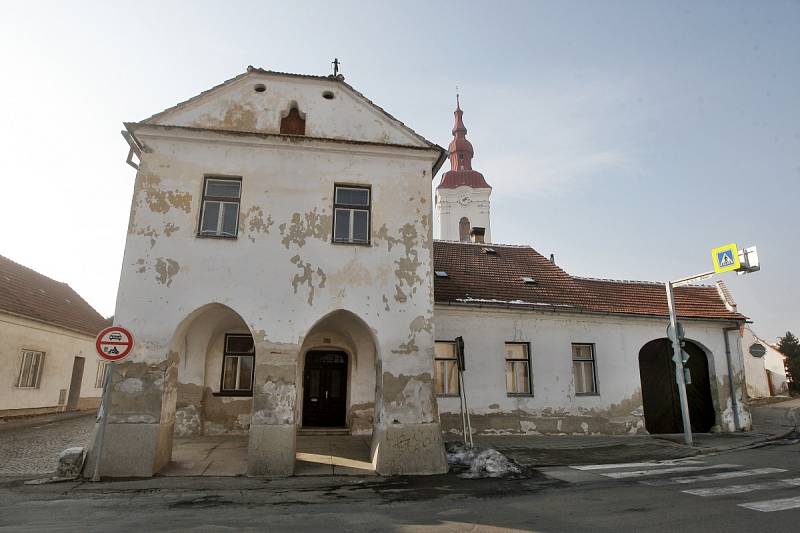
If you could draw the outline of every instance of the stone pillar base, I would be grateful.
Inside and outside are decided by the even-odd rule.
[[[165,466],[171,460],[173,424],[130,424],[108,423],[105,433],[100,472],[100,477],[151,477]],[[91,478],[96,464],[96,451],[93,442],[83,473],[84,477]]]
[[[424,424],[399,424],[386,427],[375,427],[373,434],[371,456],[377,472],[381,475],[419,475],[442,474],[448,471],[441,429],[439,423],[426,423]]]
[[[281,425],[251,425],[249,432],[248,459],[247,476],[281,477],[291,476],[294,471],[296,448],[296,433],[294,424],[285,424]]]

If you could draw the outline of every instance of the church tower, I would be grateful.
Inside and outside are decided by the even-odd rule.
[[[457,107],[455,111],[455,123],[452,133],[454,137],[448,147],[451,170],[443,174],[435,194],[437,222],[439,229],[439,238],[444,240],[471,241],[471,233],[475,234],[476,241],[482,238],[487,242],[491,242],[490,223],[490,201],[491,189],[481,173],[472,169],[473,147],[466,137],[467,130],[463,122],[463,113],[457,94]]]

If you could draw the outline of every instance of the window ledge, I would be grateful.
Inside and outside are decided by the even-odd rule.
[[[601,395],[598,393],[575,393],[575,396],[580,397],[598,397]]]
[[[534,393],[507,393],[507,396],[510,397],[533,398],[534,397]]]
[[[356,242],[338,241],[334,240],[333,239],[332,244],[337,245],[356,246],[367,247],[371,247],[371,242]]]
[[[196,234],[196,238],[209,239],[234,240],[238,240],[238,235],[236,236],[214,235],[210,235]]]
[[[212,393],[212,396],[217,397],[252,397],[252,391],[224,391]]]

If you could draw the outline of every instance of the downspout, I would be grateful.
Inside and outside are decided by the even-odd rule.
[[[734,376],[732,366],[732,356],[728,333],[732,331],[738,331],[740,327],[727,327],[723,329],[724,340],[729,382],[729,392],[731,399],[731,403],[733,412],[734,426],[735,431],[741,431],[741,425],[739,417],[738,403],[736,398],[734,380]]]

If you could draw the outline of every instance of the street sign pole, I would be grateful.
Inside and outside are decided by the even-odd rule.
[[[100,423],[95,442],[95,463],[92,481],[100,481],[100,468],[102,457],[104,437],[108,423],[111,399],[111,392],[115,363],[123,359],[132,351],[134,343],[133,335],[126,328],[119,326],[113,326],[102,329],[96,337],[95,346],[99,357],[106,362],[106,372],[103,387],[103,393],[99,411]]]
[[[678,387],[682,418],[684,433],[684,441],[686,445],[693,446],[693,440],[686,388],[684,368],[683,363],[681,342],[678,333],[677,313],[674,299],[673,286],[672,282],[666,282],[666,287],[667,299],[670,318],[670,330],[669,334],[673,349],[673,359],[675,363],[676,371],[676,382]]]
[[[99,472],[102,456],[104,435],[107,425],[110,399],[110,395],[112,379],[115,363],[112,361],[105,364],[107,365],[103,388],[103,393],[100,410],[101,416],[100,426],[98,429],[97,439],[95,444],[96,452],[95,466],[92,481],[96,482],[100,480]]]

